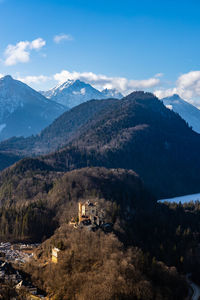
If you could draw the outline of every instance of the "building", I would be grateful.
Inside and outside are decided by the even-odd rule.
[[[89,201],[83,202],[85,203],[79,202],[78,207],[79,211],[78,209],[79,224],[82,223],[85,225],[89,225],[91,224],[99,226],[100,225],[103,223],[104,223],[104,214],[103,210],[98,207],[98,203],[96,202],[93,203],[88,200]]]
[[[53,263],[57,263],[58,261],[58,253],[61,251],[57,248],[55,246],[52,250],[52,261]]]
[[[87,202],[83,203],[79,202],[79,223],[83,221],[89,220],[93,221],[92,220],[97,214],[97,210],[96,203],[94,204],[88,200]]]

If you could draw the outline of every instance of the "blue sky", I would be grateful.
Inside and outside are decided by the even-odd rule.
[[[10,74],[14,77],[22,80],[37,89],[47,89],[69,78],[75,79],[79,78],[89,82],[101,89],[105,87],[118,87],[124,94],[135,89],[155,90],[158,96],[164,96],[176,92],[200,107],[200,43],[199,39],[200,33],[200,2],[193,0],[189,1],[169,0],[158,1],[142,0],[107,1],[57,0],[33,0],[0,0],[0,75]]]

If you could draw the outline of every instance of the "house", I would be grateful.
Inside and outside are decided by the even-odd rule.
[[[55,246],[52,250],[52,261],[53,263],[57,263],[58,261],[58,253],[61,251],[57,248]]]

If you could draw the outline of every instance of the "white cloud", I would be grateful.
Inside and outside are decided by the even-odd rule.
[[[48,81],[52,78],[51,77],[43,75],[37,75],[39,76],[34,76],[18,77],[17,79],[29,85],[30,84],[39,84],[43,82],[43,83]]]
[[[24,63],[29,61],[29,57],[30,53],[26,50],[28,48],[29,44],[29,42],[22,42],[24,41],[20,42],[15,45],[8,45],[5,51],[6,61],[5,59],[5,64],[9,66],[14,65],[18,62],[22,62]]]
[[[69,34],[61,34],[54,36],[54,39],[53,39],[55,43],[59,44],[60,42],[66,40],[64,41],[69,41],[73,40],[73,37]]]
[[[154,76],[157,78],[158,77],[159,78],[164,76],[164,74],[162,73],[158,73]]]
[[[34,40],[30,43],[30,49],[36,49],[37,50],[45,46],[46,45],[46,41],[41,38],[38,38]]]
[[[4,77],[4,75],[0,73],[0,78]]]
[[[23,77],[18,75],[17,79],[29,85],[40,85],[44,83],[48,83],[56,81],[60,84],[68,80],[80,80],[90,84],[96,88],[102,90],[106,88],[111,89],[115,89],[119,91],[124,94],[128,94],[135,90],[143,90],[158,86],[160,85],[160,80],[156,74],[154,77],[148,79],[138,80],[130,80],[124,77],[111,77],[101,74],[96,74],[92,72],[71,72],[67,70],[64,70],[59,73],[57,73],[51,76],[42,75],[34,76],[36,75],[31,75]],[[86,93],[84,89],[80,92],[83,94]]]
[[[174,94],[178,94],[177,88],[170,88],[168,89],[160,89],[155,91],[154,93],[157,97],[161,99],[165,97],[168,97]]]
[[[170,96],[174,94],[179,94],[179,96],[183,98],[189,102],[190,103],[195,105],[199,107],[200,103],[200,99],[199,101],[200,95],[200,71],[191,71],[189,72],[181,75],[177,80],[174,87],[168,89],[164,89],[156,90],[155,93],[159,98]]]
[[[5,62],[4,60],[5,65],[10,66],[14,65],[20,62],[21,63],[25,63],[29,61],[30,59],[30,54],[31,50],[38,50],[45,46],[46,42],[41,38],[37,38],[31,42],[29,41],[21,41],[19,42],[15,45],[8,45],[4,53],[5,57]]]
[[[111,88],[115,88],[120,91],[126,93],[128,93],[136,89],[144,89],[154,87],[159,85],[160,83],[160,79],[155,77],[143,80],[130,80],[126,78],[122,77],[109,77],[105,75],[92,73],[93,72],[82,72],[82,73],[74,71],[75,72],[69,72],[68,70],[64,70],[54,75],[54,79],[60,83],[62,83],[70,79],[72,80],[76,80],[78,79],[87,83],[91,84],[97,88],[101,90],[106,88],[111,89]]]

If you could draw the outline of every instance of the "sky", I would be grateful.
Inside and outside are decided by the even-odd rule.
[[[176,93],[194,105],[200,108],[200,20],[199,16],[200,10],[200,0],[175,0],[136,0],[106,0],[42,0],[0,0],[0,77],[9,74],[15,78],[21,80],[37,90],[46,90],[69,79],[80,79],[91,84],[101,90],[105,88],[116,88],[123,93],[126,94],[134,90],[142,90],[154,92],[160,98]]]

